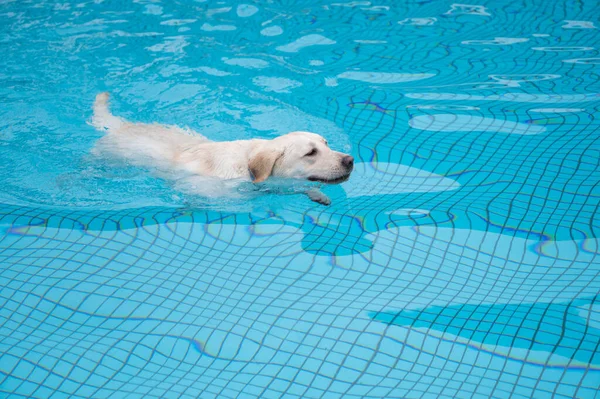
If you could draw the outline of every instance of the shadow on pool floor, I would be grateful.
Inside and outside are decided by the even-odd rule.
[[[425,328],[460,337],[479,344],[516,348],[549,353],[596,366],[600,365],[600,314],[596,311],[600,305],[600,295],[593,297],[578,298],[568,302],[480,305],[461,304],[444,307],[436,306],[413,310],[369,312],[369,316],[374,320],[393,325],[416,328]]]

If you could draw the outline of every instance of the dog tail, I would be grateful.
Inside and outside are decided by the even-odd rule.
[[[100,130],[108,130],[109,132],[118,130],[124,122],[123,120],[113,115],[110,111],[108,106],[109,104],[109,92],[102,92],[97,95],[95,101],[93,108],[93,115],[91,123],[96,128]]]

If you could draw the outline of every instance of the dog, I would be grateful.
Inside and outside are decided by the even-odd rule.
[[[105,92],[96,96],[91,124],[107,134],[96,143],[93,154],[105,154],[125,160],[132,164],[164,171],[163,176],[173,176],[173,172],[183,172],[193,176],[209,178],[194,186],[195,191],[200,195],[214,196],[215,192],[209,186],[214,179],[236,182],[243,181],[251,181],[256,184],[264,182],[271,177],[290,179],[298,179],[331,184],[340,183],[348,179],[353,169],[354,161],[352,156],[331,150],[323,137],[312,132],[295,131],[270,140],[261,139],[215,142],[195,132],[175,126],[129,122],[112,114],[109,109],[109,94]],[[306,189],[305,193],[312,201],[328,206],[331,200],[317,188]],[[228,195],[221,191],[219,195]]]

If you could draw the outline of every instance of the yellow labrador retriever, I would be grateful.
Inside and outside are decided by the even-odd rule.
[[[259,139],[219,142],[214,142],[194,132],[174,126],[155,124],[132,123],[115,116],[108,109],[109,93],[101,93],[97,95],[93,109],[92,125],[98,129],[105,131],[106,135],[98,141],[93,151],[124,159],[133,164],[161,169],[184,171],[194,175],[225,180],[251,180],[255,183],[260,183],[271,177],[298,179],[328,183],[337,183],[347,180],[352,171],[354,163],[353,157],[330,149],[325,139],[319,135],[308,132],[292,132],[271,140]],[[311,200],[326,205],[330,203],[330,199],[316,188],[305,191]],[[199,194],[214,193],[205,184],[194,187]]]

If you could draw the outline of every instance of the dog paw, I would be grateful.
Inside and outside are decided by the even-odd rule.
[[[306,192],[306,195],[314,202],[327,206],[331,204],[331,201],[329,197],[320,191],[318,190],[310,190]]]

